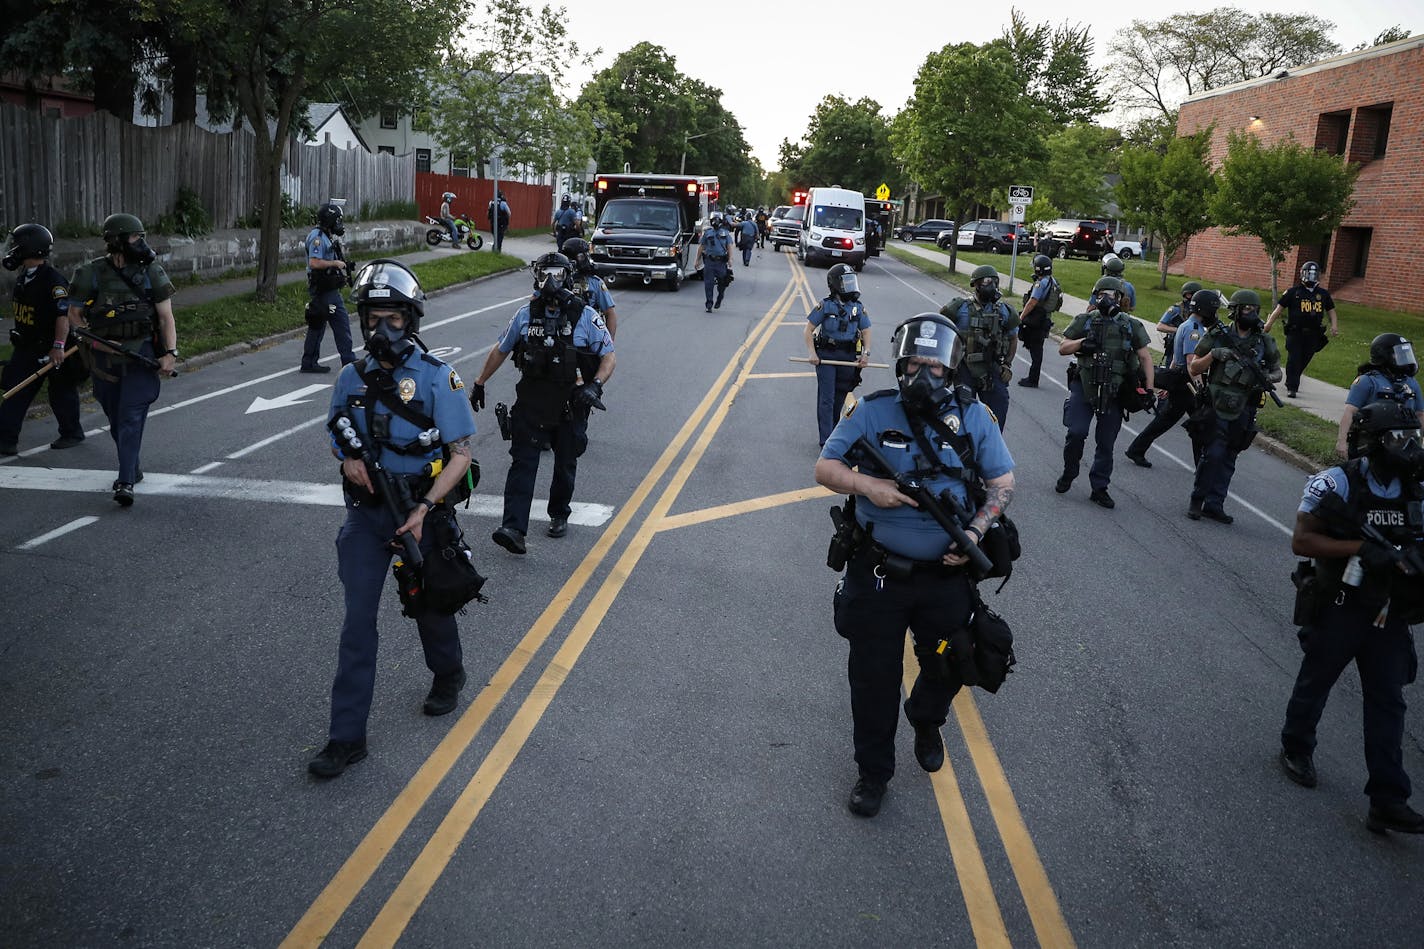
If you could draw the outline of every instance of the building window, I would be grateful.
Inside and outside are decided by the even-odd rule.
[[[450,174],[454,176],[469,177],[469,162],[468,153],[452,153],[450,157]]]
[[[1355,129],[1349,155],[1350,160],[1362,163],[1384,157],[1387,148],[1393,107],[1393,103],[1384,103],[1368,107],[1362,107],[1356,110]]]
[[[1321,114],[1318,119],[1315,148],[1333,155],[1344,154],[1347,146],[1350,124],[1351,112],[1347,111]]]
[[[1351,276],[1355,278],[1365,278],[1372,237],[1372,228],[1342,228],[1341,233],[1341,250],[1347,249],[1351,252],[1349,258],[1344,261],[1350,268]]]
[[[383,129],[397,129],[397,109],[394,107],[383,107],[380,112],[380,127]]]
[[[425,148],[418,148],[416,151],[416,169],[418,173],[422,172],[427,173],[431,171],[431,162],[432,156],[431,149]]]
[[[394,156],[395,152],[394,146],[389,146],[383,145],[377,147],[377,154],[385,154]]]

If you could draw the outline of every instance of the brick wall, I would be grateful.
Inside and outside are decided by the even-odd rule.
[[[1281,289],[1289,285],[1304,260],[1316,259],[1327,269],[1323,281],[1337,299],[1424,314],[1424,296],[1417,292],[1416,244],[1424,233],[1424,42],[1403,40],[1397,52],[1347,60],[1336,65],[1183,103],[1177,133],[1190,134],[1216,122],[1210,156],[1217,166],[1225,158],[1227,133],[1248,128],[1267,146],[1293,134],[1295,139],[1336,154],[1341,150],[1362,165],[1354,196],[1356,204],[1335,234],[1328,236],[1328,254],[1321,255],[1328,235],[1310,245],[1293,249],[1281,266]],[[1270,288],[1270,263],[1257,239],[1226,236],[1214,227],[1192,239],[1169,263],[1169,270],[1223,283]],[[1368,228],[1369,246],[1365,277],[1353,276],[1358,249],[1364,238]],[[1383,157],[1373,157],[1387,117],[1387,145]]]

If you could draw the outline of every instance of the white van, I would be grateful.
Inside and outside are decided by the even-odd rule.
[[[808,264],[821,260],[828,265],[843,262],[852,265],[856,271],[862,270],[867,256],[865,208],[865,199],[862,193],[836,187],[809,189],[805,203],[805,223],[799,238],[798,257]]]

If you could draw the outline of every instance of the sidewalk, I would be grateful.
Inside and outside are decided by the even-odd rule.
[[[1307,376],[1302,377],[1296,399],[1286,399],[1283,385],[1276,386],[1286,405],[1301,409],[1338,425],[1345,403],[1347,389]],[[935,250],[930,250],[913,243],[901,243],[894,246],[928,260],[947,266],[947,256]],[[1133,316],[1147,327],[1151,348],[1156,352],[1162,352],[1162,335],[1154,329],[1158,320],[1154,317]],[[1087,301],[1064,293],[1062,313],[1073,314],[1084,312],[1087,308]],[[975,265],[959,260],[956,269],[966,276],[971,273]],[[1011,302],[1018,306],[1016,299]]]

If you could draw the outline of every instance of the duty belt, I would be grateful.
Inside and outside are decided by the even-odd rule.
[[[726,261],[729,259],[728,255],[723,255],[719,256],[718,255],[706,255],[708,259],[715,261]]]
[[[869,563],[875,576],[899,580],[907,580],[915,576],[949,576],[962,572],[964,566],[950,566],[939,560],[921,561],[895,554],[873,539],[868,539],[855,556]]]

